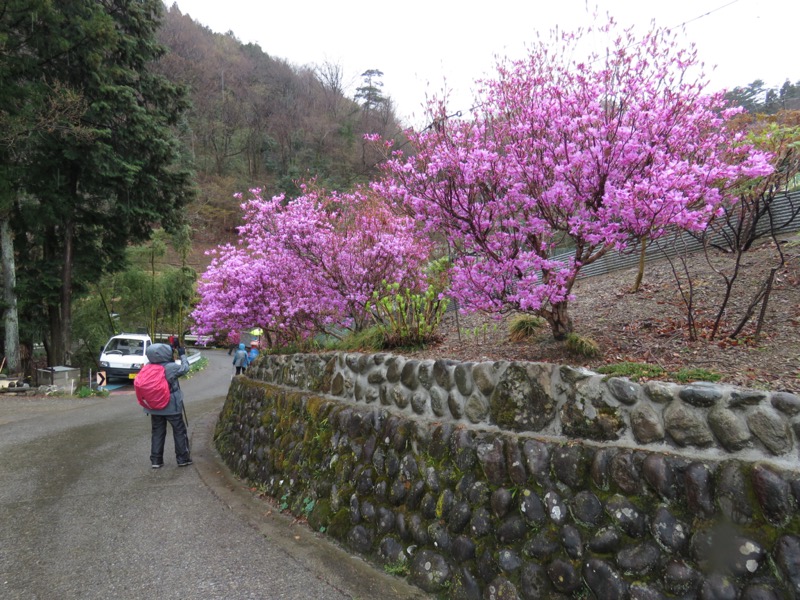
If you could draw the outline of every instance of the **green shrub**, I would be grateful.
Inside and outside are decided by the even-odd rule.
[[[384,290],[374,292],[369,308],[383,336],[384,348],[409,347],[417,347],[436,340],[439,325],[448,305],[448,300],[441,297],[435,286],[429,285],[424,292],[418,293],[406,288],[401,289],[400,283],[384,284]]]
[[[367,304],[367,308],[383,335],[383,348],[419,347],[439,339],[438,328],[449,302],[443,295],[449,284],[450,261],[445,257],[431,261],[426,268],[427,288],[421,291],[403,287],[398,283],[383,282],[383,288],[374,292],[372,298]]]
[[[613,364],[603,365],[596,369],[598,373],[621,377],[626,377],[634,381],[642,379],[651,379],[660,377],[665,374],[665,370],[658,366],[645,363],[629,362],[622,362]]]
[[[565,345],[568,351],[574,355],[587,358],[592,358],[600,356],[601,352],[598,343],[590,338],[578,335],[579,334],[571,333],[566,336]]]
[[[522,342],[533,338],[544,325],[546,325],[546,320],[539,316],[523,314],[513,316],[509,324],[509,339],[514,342]]]

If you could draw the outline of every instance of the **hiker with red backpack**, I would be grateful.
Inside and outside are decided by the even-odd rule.
[[[168,421],[172,428],[177,463],[180,468],[192,464],[189,447],[187,426],[184,420],[183,394],[177,379],[189,372],[189,365],[184,346],[178,346],[177,350],[180,360],[180,366],[173,359],[173,347],[167,344],[158,343],[149,345],[146,351],[146,356],[150,362],[144,366],[134,381],[137,399],[151,418],[151,465],[153,469],[161,468],[164,463],[163,457]]]

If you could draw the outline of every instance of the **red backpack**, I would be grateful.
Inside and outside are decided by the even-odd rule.
[[[153,410],[162,410],[167,406],[170,400],[170,390],[168,382],[166,378],[164,366],[160,364],[148,363],[143,366],[141,370],[134,379],[134,387],[138,403],[146,409]]]

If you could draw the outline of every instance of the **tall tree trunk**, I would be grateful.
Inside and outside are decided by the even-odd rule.
[[[0,221],[0,254],[2,258],[3,286],[3,298],[5,305],[4,315],[5,335],[5,345],[4,350],[9,373],[14,374],[20,371],[19,327],[16,290],[16,270],[13,241],[13,236],[8,217],[4,216]]]
[[[73,252],[74,222],[69,218],[64,227],[64,253],[62,273],[62,283],[60,299],[60,305],[61,337],[63,349],[63,359],[60,364],[67,365],[71,364],[72,353],[71,350],[71,310],[72,288]]]
[[[46,307],[47,315],[49,326],[49,334],[44,341],[45,350],[47,355],[48,366],[58,366],[63,364],[63,357],[64,353],[63,346],[63,342],[60,307],[56,305]]]
[[[58,247],[45,248],[45,254],[53,257],[60,253],[62,285],[61,285],[58,303],[47,307],[49,326],[49,340],[45,340],[49,366],[55,366],[68,365],[71,358],[71,312],[74,226],[70,219],[64,225],[60,236],[56,231],[51,232],[51,239],[56,240],[63,236],[62,245]]]
[[[150,282],[149,305],[150,314],[149,318],[148,329],[151,339],[155,339],[157,329],[158,311],[158,303],[156,295],[156,250],[154,246],[151,246],[150,251],[150,266],[151,270],[150,275]]]

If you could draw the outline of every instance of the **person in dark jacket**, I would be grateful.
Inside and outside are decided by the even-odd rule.
[[[245,370],[249,363],[248,354],[244,343],[240,343],[234,355],[233,362],[232,364],[234,365],[236,369],[235,374],[238,375],[243,374]]]
[[[188,432],[183,416],[183,394],[177,378],[184,376],[190,370],[185,348],[181,346],[177,349],[180,360],[180,366],[173,359],[173,349],[169,344],[157,343],[149,346],[146,351],[146,355],[150,363],[163,364],[170,391],[170,399],[168,404],[164,409],[158,410],[145,409],[145,413],[151,416],[151,465],[153,469],[161,468],[164,463],[163,457],[168,421],[172,429],[177,463],[179,467],[187,466],[192,464],[188,440]]]

